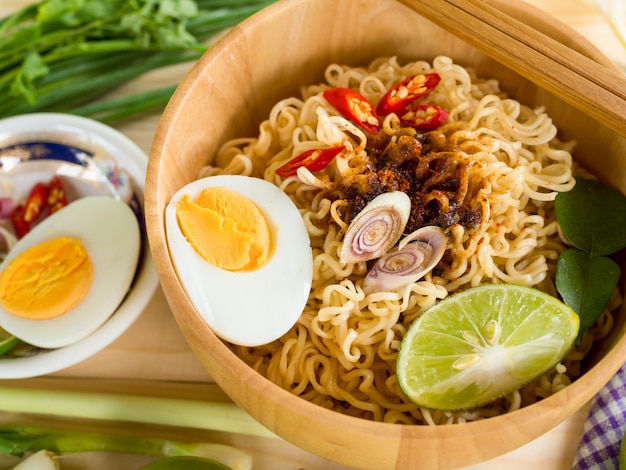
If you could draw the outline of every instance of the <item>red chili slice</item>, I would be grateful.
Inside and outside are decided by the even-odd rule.
[[[339,146],[322,149],[310,149],[300,154],[287,162],[276,170],[276,174],[284,178],[295,175],[299,167],[304,167],[313,172],[319,171],[323,169],[340,153],[345,150],[345,146]]]
[[[15,233],[18,239],[23,237],[25,235],[30,231],[30,225],[23,221],[24,204],[19,204],[21,205],[16,206],[11,214],[10,219],[12,223]]]
[[[427,74],[420,74],[409,77],[390,88],[386,94],[382,98],[378,104],[376,110],[379,115],[386,115],[402,111],[405,107],[418,98],[425,95],[435,88],[442,78],[436,73],[429,73]]]
[[[414,104],[406,107],[405,110],[401,111],[400,120],[404,126],[411,127],[417,130],[426,132],[434,130],[437,128],[448,118],[449,114],[445,109],[435,105],[430,105]]]
[[[354,90],[347,88],[338,87],[324,90],[323,95],[326,100],[341,114],[370,133],[375,135],[379,132],[380,126],[379,118],[374,107],[370,101]]]
[[[63,182],[59,176],[55,175],[50,181],[48,185],[48,193],[47,204],[51,215],[67,205],[67,198]]]
[[[45,207],[47,198],[48,189],[46,185],[40,182],[35,185],[31,190],[25,203],[17,206],[12,214],[11,219],[18,238],[20,238],[30,231],[30,229],[40,216]]]

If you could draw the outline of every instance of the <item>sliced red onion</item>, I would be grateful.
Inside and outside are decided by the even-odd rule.
[[[0,219],[8,219],[11,215],[16,206],[15,200],[11,197],[0,197]]]
[[[445,251],[447,242],[445,234],[441,228],[435,226],[421,227],[401,241],[397,249],[390,251],[381,257],[371,269],[364,280],[363,289],[366,295],[377,292],[396,290],[410,283],[416,282],[433,269],[442,258]]]
[[[378,258],[388,251],[400,238],[408,221],[410,215],[411,203],[409,197],[399,190],[379,195],[368,204],[352,221],[346,232],[340,256],[341,263],[354,263]]]

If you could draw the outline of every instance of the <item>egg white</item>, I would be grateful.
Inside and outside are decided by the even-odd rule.
[[[166,208],[165,214],[166,234],[171,258],[181,284],[198,313],[218,336],[227,341],[244,346],[256,346],[269,343],[283,335],[296,323],[306,304],[311,287],[313,268],[313,259],[309,236],[299,211],[289,197],[272,183],[258,178],[235,175],[224,175],[207,177],[188,184],[175,194]],[[179,227],[176,216],[176,204],[183,195],[187,194],[194,201],[203,189],[212,186],[230,189],[248,198],[258,207],[268,222],[272,239],[272,251],[267,263],[256,270],[233,272],[216,267],[203,259],[188,242]]]
[[[135,274],[141,245],[140,230],[136,216],[128,205],[123,202],[108,196],[90,196],[77,200],[43,220],[14,247],[0,266],[0,272],[4,270],[7,264],[22,252],[40,243],[63,236],[73,237],[80,241],[88,254],[93,266],[93,281],[90,289],[79,305],[59,317],[42,320],[32,320],[14,316],[0,306],[0,326],[15,336],[28,343],[41,348],[57,348],[67,346],[84,338],[99,328],[115,311],[127,294]]]

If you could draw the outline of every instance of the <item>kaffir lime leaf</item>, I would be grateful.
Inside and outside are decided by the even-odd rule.
[[[442,410],[459,410],[483,405],[519,388],[552,368],[566,355],[573,345],[579,331],[579,317],[573,310],[556,298],[533,288],[510,284],[486,284],[451,295],[428,309],[411,325],[402,342],[397,361],[397,373],[400,386],[410,400],[420,406]]]

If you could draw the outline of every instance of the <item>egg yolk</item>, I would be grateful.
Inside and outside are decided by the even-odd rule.
[[[18,317],[39,320],[54,318],[64,314],[80,303],[87,294],[93,281],[93,269],[91,261],[80,241],[69,237],[60,237],[34,246],[20,254],[12,260],[0,275],[0,302],[6,311]]]
[[[196,252],[209,263],[225,270],[234,271],[257,269],[266,263],[270,252],[270,232],[267,221],[256,205],[243,195],[223,187],[210,187],[202,190],[195,202],[187,195],[183,195],[176,205],[176,212],[178,224],[183,234]]]

